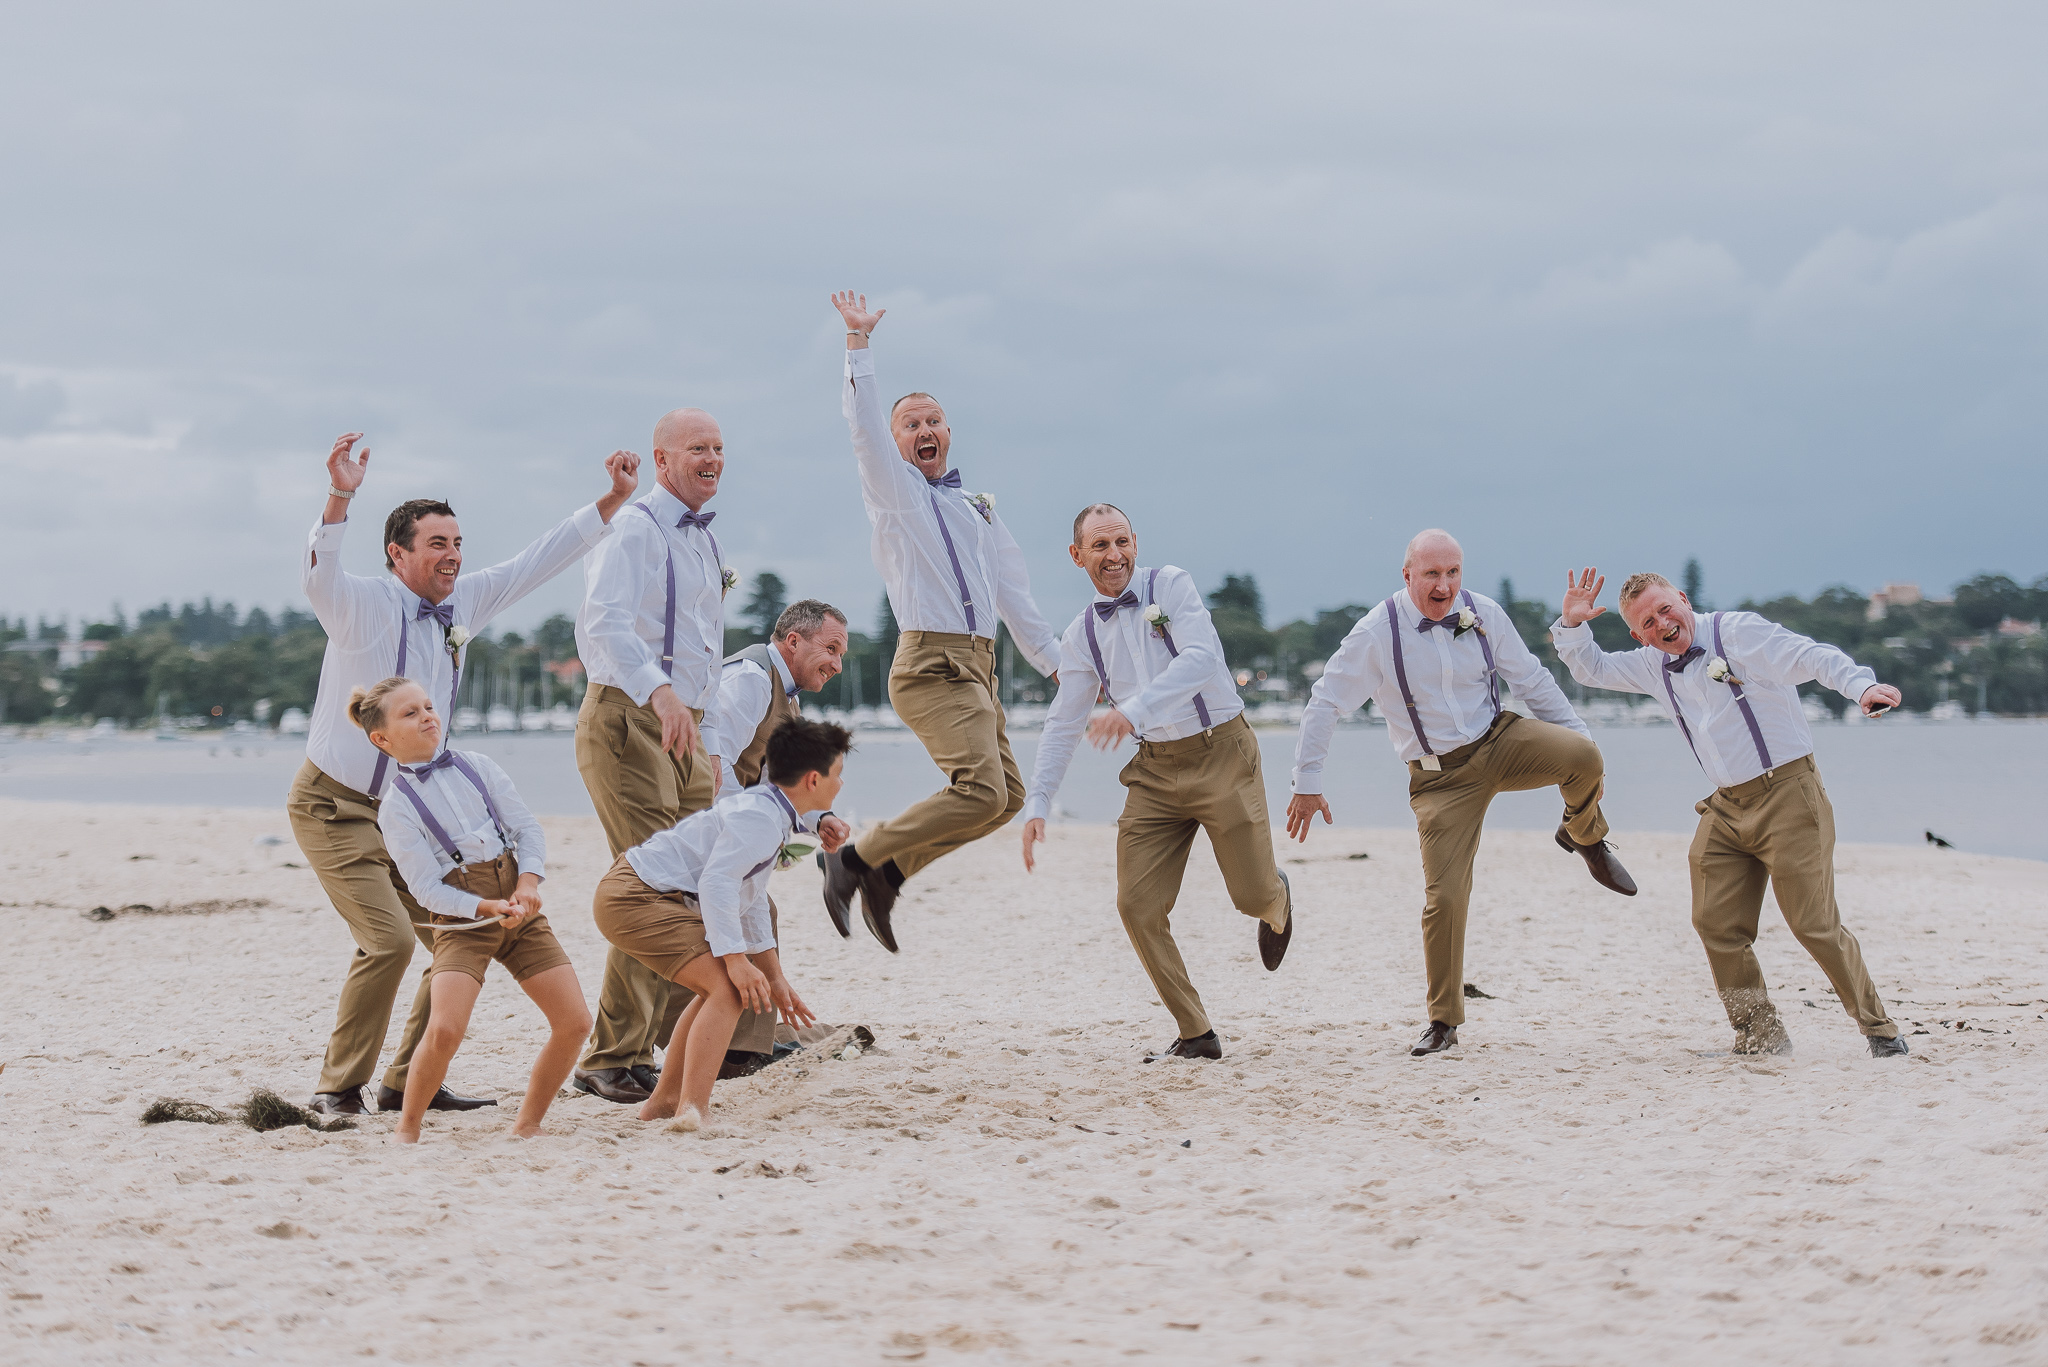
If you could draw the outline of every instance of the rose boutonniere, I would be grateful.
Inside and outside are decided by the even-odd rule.
[[[821,842],[816,833],[798,830],[784,843],[775,860],[775,869],[779,871],[788,869],[809,858],[820,848]]]
[[[992,494],[983,492],[966,495],[967,500],[979,513],[986,521],[992,523],[995,501]]]
[[[1715,655],[1707,662],[1707,673],[1710,679],[1734,685],[1739,685],[1743,682],[1734,675],[1728,661],[1721,657]]]
[[[462,651],[472,638],[467,628],[458,625],[451,628],[446,634],[446,645],[453,661],[459,666]]]
[[[737,572],[730,567],[724,567],[721,572],[721,598],[731,592],[739,583]]]
[[[1170,626],[1171,618],[1156,602],[1146,606],[1143,612],[1143,618],[1151,627],[1155,636],[1163,637]]]
[[[1458,611],[1453,636],[1454,640],[1471,631],[1476,631],[1482,636],[1487,635],[1475,612],[1468,606],[1462,606]]]

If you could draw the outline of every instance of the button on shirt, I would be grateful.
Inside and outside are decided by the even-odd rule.
[[[1143,591],[1153,572],[1140,567],[1129,586],[1138,600],[1102,619],[1095,606],[1113,601],[1098,593],[1060,639],[1059,690],[1045,721],[1023,817],[1027,820],[1047,817],[1101,688],[1144,741],[1172,741],[1207,730],[1193,702],[1199,692],[1213,728],[1243,712],[1209,613],[1190,574],[1174,566],[1161,567],[1153,584],[1154,601],[1167,615],[1177,658],[1143,616]],[[1095,616],[1095,638],[1108,679],[1100,678],[1087,634],[1088,617]]]
[[[1355,624],[1315,685],[1302,722],[1293,774],[1293,792],[1312,795],[1323,793],[1322,770],[1337,720],[1372,698],[1387,721],[1390,741],[1403,762],[1420,761],[1426,752],[1416,735],[1397,681],[1387,607],[1383,601]],[[1481,738],[1494,721],[1482,644],[1476,631],[1456,637],[1449,627],[1418,630],[1422,615],[1405,589],[1393,597],[1408,682],[1430,746],[1438,756]],[[1500,678],[1537,718],[1587,734],[1587,730],[1548,670],[1530,652],[1506,610],[1492,599],[1473,593],[1473,610],[1486,632]]]
[[[873,528],[871,556],[884,581],[899,629],[994,637],[999,616],[1034,669],[1047,676],[1056,671],[1060,641],[1033,602],[1023,553],[992,507],[985,517],[963,489],[928,483],[916,467],[902,459],[891,432],[889,414],[876,383],[872,346],[846,352],[843,403],[860,469],[864,503]],[[971,629],[962,599],[962,581],[975,615]]]
[[[714,724],[708,715],[704,735],[706,754],[721,759],[719,798],[743,791],[733,773],[733,761],[745,751],[772,702],[772,689],[779,688],[795,705],[799,690],[779,647],[771,642],[767,651],[774,667],[775,678],[772,685],[767,672],[752,660],[743,659],[727,663],[720,674]]]
[[[1710,781],[1723,788],[1758,778],[1765,768],[1732,687],[1709,677],[1708,662],[1715,654],[1708,614],[1695,614],[1693,641],[1705,651],[1669,677],[1670,693],[1665,689],[1664,662],[1675,658],[1650,646],[1619,653],[1602,652],[1589,625],[1567,627],[1560,618],[1550,632],[1559,655],[1576,680],[1589,687],[1646,694],[1676,723],[1681,715],[1698,760]],[[1855,702],[1877,682],[1874,672],[1835,647],[1814,641],[1750,611],[1721,613],[1721,650],[1749,702],[1774,767],[1812,753],[1813,744],[1796,685],[1816,680]]]
[[[380,808],[378,821],[387,849],[417,903],[432,913],[474,920],[480,897],[441,881],[457,866],[409,799],[394,788]],[[462,865],[493,860],[505,849],[487,807],[474,785],[452,765],[444,765],[421,777],[405,770],[408,781],[458,848]],[[458,752],[483,779],[512,840],[519,873],[545,878],[546,841],[539,823],[521,799],[505,771],[491,758],[476,752]]]
[[[700,526],[677,527],[688,507],[660,485],[634,503],[652,510],[652,519],[636,505],[621,509],[613,519],[614,532],[585,565],[585,594],[576,625],[577,646],[589,682],[618,688],[643,707],[658,687],[669,683],[683,704],[705,711],[712,709],[723,650],[723,568],[710,531]],[[674,657],[669,669],[662,665],[667,591],[666,554],[673,553],[676,590]]]
[[[625,858],[644,883],[657,890],[695,894],[712,954],[757,953],[776,947],[769,912],[768,884],[775,860],[791,833],[800,828],[780,791],[764,783],[722,799],[626,852]]]
[[[342,785],[370,796],[380,754],[345,712],[352,687],[372,684],[397,672],[401,631],[406,635],[406,674],[424,686],[447,726],[451,716],[454,669],[445,632],[433,618],[420,619],[421,598],[392,576],[364,577],[343,572],[341,551],[348,521],[313,526],[302,565],[302,588],[328,638],[308,735],[308,758],[324,773]],[[609,529],[594,504],[581,509],[506,562],[459,576],[449,600],[455,624],[474,635],[505,610],[608,538]]]

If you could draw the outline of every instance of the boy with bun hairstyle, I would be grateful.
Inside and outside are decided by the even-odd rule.
[[[681,1129],[696,1130],[709,1109],[712,1088],[742,1009],[777,1013],[794,1028],[815,1020],[782,973],[770,916],[768,875],[799,857],[786,848],[792,835],[811,832],[839,793],[850,734],[839,726],[793,717],[782,722],[768,738],[763,779],[622,853],[596,890],[592,918],[607,941],[663,978],[696,994],[675,1028],[669,1060],[639,1116],[649,1120],[678,1117]]]
[[[502,962],[547,1018],[552,1033],[533,1066],[512,1135],[533,1138],[592,1025],[576,973],[541,912],[539,886],[545,875],[545,839],[540,826],[501,767],[484,754],[440,749],[442,723],[426,690],[409,678],[393,677],[351,691],[347,716],[394,762],[394,780],[377,818],[384,842],[415,901],[431,916],[430,1018],[408,1074],[396,1137],[402,1143],[417,1143],[424,1114],[462,1041],[489,962]]]

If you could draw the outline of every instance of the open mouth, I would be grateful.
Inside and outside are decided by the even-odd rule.
[[[938,446],[936,442],[920,442],[916,449],[917,455],[920,460],[935,458],[938,453]]]
[[[1680,634],[1680,625],[1674,624],[1663,634],[1662,639],[1667,643],[1676,641]]]

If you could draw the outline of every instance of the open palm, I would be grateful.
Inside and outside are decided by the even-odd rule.
[[[1606,609],[1595,605],[1605,579],[1593,568],[1587,568],[1574,574],[1568,572],[1567,587],[1562,610],[1563,621],[1569,626],[1576,626],[1605,613]]]
[[[848,329],[865,334],[871,333],[886,312],[882,308],[869,313],[865,297],[850,290],[831,295],[831,302],[840,313]]]

